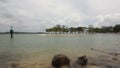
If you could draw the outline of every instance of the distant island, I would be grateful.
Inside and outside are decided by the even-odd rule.
[[[14,34],[47,34],[44,32],[14,32]],[[0,34],[9,34],[9,32],[0,32]]]
[[[60,24],[56,25],[53,27],[46,29],[46,32],[52,34],[65,34],[63,33],[73,34],[86,33],[120,33],[120,24],[116,24],[115,26],[107,26],[95,27],[92,25],[88,25],[88,27],[84,27],[80,26],[76,27],[68,27],[64,25],[58,25]]]
[[[88,27],[81,27],[83,26],[75,27],[68,27],[64,25],[60,25],[58,24],[53,27],[45,29],[46,32],[14,32],[14,34],[75,34],[88,33],[120,33],[120,24],[116,24],[115,26],[105,26],[97,27],[93,27],[93,25],[88,25]],[[0,34],[9,34],[9,32],[0,32]]]

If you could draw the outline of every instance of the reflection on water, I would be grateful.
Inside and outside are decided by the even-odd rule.
[[[52,55],[58,54],[60,53],[65,54],[71,58],[77,57],[81,55],[90,55],[94,56],[95,54],[90,51],[91,48],[93,48],[106,51],[115,51],[120,52],[119,50],[120,46],[120,35],[114,34],[93,34],[73,35],[72,34],[68,35],[48,35],[30,34],[16,34],[12,40],[10,39],[9,35],[5,34],[6,35],[1,34],[0,37],[0,68],[2,67],[6,67],[6,64],[15,63],[13,62],[18,63],[30,61],[41,61],[41,62],[46,60],[47,61],[52,60],[50,59],[54,56]],[[12,67],[15,68],[16,65],[17,67],[17,64],[11,64]]]

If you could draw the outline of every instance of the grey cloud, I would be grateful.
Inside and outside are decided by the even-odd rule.
[[[109,25],[113,25],[114,22],[118,22],[119,24],[119,16],[117,20],[116,17],[117,16],[113,16],[116,18],[106,18],[104,19],[104,23],[100,21],[101,19],[102,18],[97,19],[95,18],[99,15],[103,16],[109,13],[110,14],[120,13],[119,6],[120,8],[119,2],[120,4],[120,1],[106,0],[101,0],[97,2],[96,0],[89,0],[91,1],[85,0],[0,0],[0,31],[7,31],[11,25],[13,25],[16,31],[44,31],[46,27],[47,28],[52,27],[57,24],[61,24],[66,25],[70,27],[71,26],[82,26],[92,24],[98,24],[103,25],[107,22],[110,22]],[[110,1],[110,5],[109,3]]]
[[[0,0],[0,2],[6,3],[8,0]]]
[[[95,26],[113,26],[117,24],[120,24],[120,13],[115,13],[117,14],[112,14],[102,15],[98,16],[98,18],[96,19],[98,19],[96,23],[95,22]]]

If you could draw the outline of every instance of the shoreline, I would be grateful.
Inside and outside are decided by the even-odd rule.
[[[72,32],[74,33],[69,32],[65,33],[67,32],[14,32],[14,34],[120,34],[120,32],[105,32],[107,33],[101,32],[102,33],[96,32],[91,33],[87,32],[79,32],[81,33],[77,32]],[[10,32],[0,32],[0,34],[10,34]]]
[[[99,56],[95,57],[87,56],[88,60],[88,64],[85,66],[81,68],[118,68],[120,67],[119,62],[120,64],[120,57],[118,58],[119,60],[113,60],[112,61],[111,56],[106,56],[102,55],[100,58]],[[33,60],[35,61],[30,60],[26,62],[21,62],[23,61],[19,62],[12,62],[8,63],[8,67],[6,68],[54,68],[51,66],[51,62],[52,58],[48,60],[38,61]],[[76,63],[77,58],[72,58],[74,59],[70,59],[70,64],[71,68],[80,68],[82,67],[80,65]]]
[[[113,55],[106,54],[97,52],[96,50],[94,51],[95,50],[91,51],[90,52],[89,51],[90,55],[86,54],[88,60],[88,64],[86,66],[82,67],[83,68],[118,68],[120,67],[119,63],[120,65],[120,55],[116,55],[118,56],[116,57]],[[49,56],[43,59],[38,56],[39,57],[31,57],[30,59],[16,60],[13,58],[13,60],[10,60],[9,58],[9,62],[6,62],[8,63],[4,66],[8,66],[6,68],[54,68],[51,66],[51,62],[53,58],[55,55],[55,54],[50,57],[51,56]],[[69,56],[67,57],[70,58],[70,64],[71,68],[81,68],[81,66],[80,65],[76,63],[77,59],[81,56],[83,56],[83,54],[74,56],[71,54],[72,55],[64,54],[65,55]],[[1,66],[1,65],[0,63],[0,68]],[[6,67],[2,67],[3,68],[4,68]],[[118,53],[117,51],[116,53]]]
[[[120,55],[114,56],[113,53],[115,54],[120,52],[118,51],[114,53],[115,52],[110,53],[110,55],[108,54],[103,53],[98,50],[97,52],[95,48],[94,50],[90,51],[88,50],[90,54],[84,54],[86,55],[88,60],[88,64],[86,66],[82,67],[82,68],[118,68],[120,67],[119,63],[120,65]],[[54,54],[50,55],[52,56],[48,56],[45,58],[43,59],[39,57],[41,56],[36,57],[32,57],[28,59],[24,58],[26,59],[17,60],[16,58],[12,58],[12,57],[7,60],[8,62],[6,64],[2,63],[4,64],[0,64],[0,68],[53,68],[51,65],[52,58],[56,55]],[[79,66],[77,63],[76,65],[76,61],[79,57],[85,55],[81,53],[79,54],[81,55],[75,55],[73,56],[72,54],[70,55],[66,53],[63,54],[68,56],[69,59],[70,57],[70,64],[72,68],[81,68],[80,64]]]

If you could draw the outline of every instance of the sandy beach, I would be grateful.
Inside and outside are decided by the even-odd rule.
[[[104,55],[95,56],[97,57],[93,56],[87,56],[88,62],[86,66],[82,66],[77,63],[76,62],[78,58],[77,57],[75,58],[71,58],[70,61],[70,67],[73,68],[119,68],[120,67],[119,63],[120,65],[120,56],[119,55],[115,57],[110,55],[108,55],[102,54]],[[8,66],[0,67],[1,68],[6,68],[4,67],[9,68],[53,68],[51,64],[52,58],[44,60],[36,59],[32,59],[28,61],[13,62],[10,62],[6,65]]]

